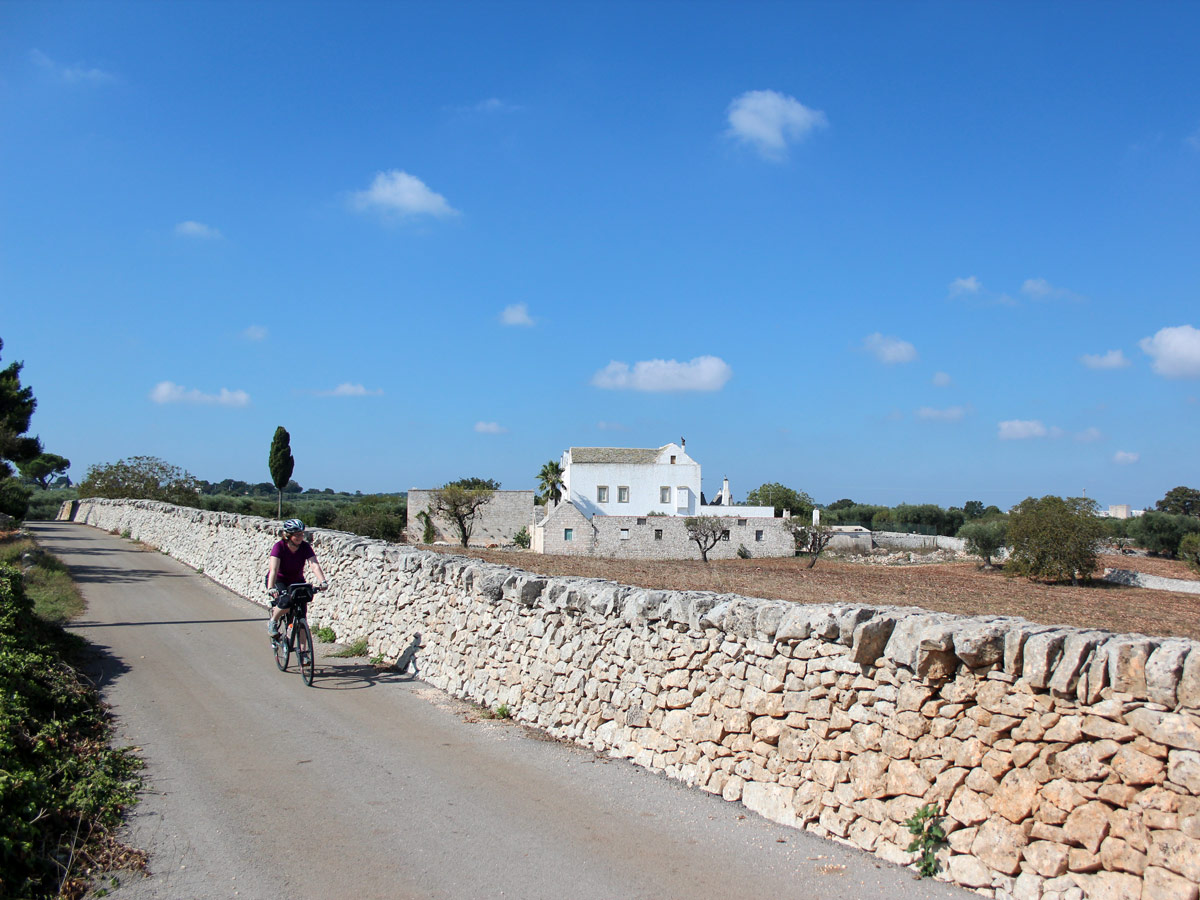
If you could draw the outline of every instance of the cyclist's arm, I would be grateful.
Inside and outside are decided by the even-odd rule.
[[[309,561],[315,570],[318,577],[318,583],[324,583],[328,581],[315,555],[309,559]]]
[[[270,591],[274,589],[277,578],[280,561],[278,557],[273,556],[269,558],[269,566],[267,578],[267,590]]]

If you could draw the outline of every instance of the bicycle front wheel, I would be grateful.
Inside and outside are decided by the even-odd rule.
[[[291,649],[291,640],[288,635],[286,629],[287,627],[286,622],[281,622],[281,632],[278,638],[274,642],[274,655],[276,664],[280,671],[287,671]]]
[[[296,622],[294,633],[298,663],[303,680],[306,685],[311,686],[313,682],[315,671],[315,651],[310,630],[306,620],[301,620]]]

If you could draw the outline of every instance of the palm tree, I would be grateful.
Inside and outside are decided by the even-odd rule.
[[[552,460],[543,465],[538,475],[540,497],[545,504],[551,501],[555,503],[561,501],[563,483],[562,479],[563,471],[559,462]]]

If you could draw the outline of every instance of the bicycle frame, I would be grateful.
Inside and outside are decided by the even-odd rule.
[[[311,632],[307,623],[307,605],[314,598],[315,588],[307,583],[301,582],[290,585],[286,590],[289,598],[288,604],[280,621],[280,635],[272,643],[276,664],[281,671],[287,670],[291,654],[295,652],[303,680],[311,687],[315,668],[315,649]]]

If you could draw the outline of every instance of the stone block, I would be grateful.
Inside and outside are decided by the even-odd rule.
[[[1200,752],[1185,750],[1171,750],[1168,757],[1167,778],[1171,783],[1183,788],[1195,796],[1200,796]]]
[[[1019,823],[1029,817],[1032,813],[1039,785],[1030,773],[1023,769],[1013,769],[1005,775],[992,797],[991,805],[996,812],[1013,823]],[[1048,874],[1039,870],[1039,874]]]
[[[1103,866],[1106,870],[1122,871],[1141,876],[1146,866],[1146,854],[1133,848],[1125,840],[1109,834],[1101,844],[1100,853],[1100,859]]]
[[[1066,640],[1067,633],[1061,630],[1050,630],[1036,633],[1028,637],[1024,644],[1022,676],[1033,688],[1046,688],[1053,675],[1054,669],[1061,655],[1063,646]]]
[[[1170,713],[1142,707],[1130,710],[1125,716],[1127,723],[1154,742],[1179,749],[1200,751],[1200,718],[1186,713]]]
[[[1053,695],[1064,698],[1075,696],[1078,680],[1094,649],[1107,636],[1100,632],[1074,632],[1068,635],[1063,645],[1061,657],[1055,665],[1053,674],[1048,683],[1048,688]]]
[[[1177,690],[1177,701],[1181,708],[1192,709],[1200,709],[1200,646],[1193,644],[1185,662]]]
[[[793,805],[796,790],[778,784],[751,782],[746,782],[742,789],[741,801],[746,807],[773,822],[794,827],[803,827],[796,814]]]
[[[1163,782],[1165,772],[1165,764],[1160,760],[1142,753],[1133,747],[1127,745],[1114,755],[1110,762],[1112,769],[1128,785],[1145,785]]]
[[[964,826],[975,826],[988,820],[991,812],[986,796],[965,787],[957,791],[946,808],[947,815]]]
[[[955,883],[970,888],[985,888],[991,886],[993,873],[983,862],[971,855],[956,854],[951,856],[947,867],[950,880]]]
[[[1156,644],[1148,639],[1134,636],[1110,640],[1106,646],[1108,658],[1108,680],[1114,690],[1144,698],[1146,692],[1145,667]]]
[[[931,786],[929,781],[921,772],[918,766],[909,760],[891,760],[888,768],[886,782],[886,791],[888,795],[905,795],[924,798]]]
[[[954,651],[959,660],[972,669],[993,665],[1004,660],[1005,637],[1010,627],[1004,624],[983,622],[985,623],[961,625],[954,634]]]
[[[1194,641],[1165,641],[1151,654],[1146,663],[1145,674],[1147,693],[1151,701],[1173,708],[1177,702],[1177,694],[1185,663],[1190,650],[1195,646]]]
[[[1068,871],[1068,848],[1058,844],[1042,840],[1030,842],[1023,852],[1023,856],[1032,871],[1044,877],[1057,877],[1064,874]]]
[[[1020,827],[1001,820],[989,819],[980,826],[972,846],[972,854],[998,872],[1010,875],[1018,875],[1023,851],[1028,842],[1024,833]]]
[[[1090,801],[1072,811],[1063,825],[1064,833],[1068,840],[1075,844],[1083,847],[1093,854],[1097,852],[1108,833],[1110,825],[1109,818],[1110,810],[1104,803],[1097,801]]]
[[[1200,841],[1189,837],[1178,831],[1154,831],[1149,834],[1147,853],[1147,861],[1149,865],[1163,868],[1182,876],[1195,883],[1200,883]]]
[[[1077,876],[1088,900],[1142,900],[1142,883],[1140,878],[1125,873],[1113,872],[1101,872],[1094,875]]]
[[[1167,869],[1151,866],[1144,871],[1144,885],[1142,897],[1148,900],[1198,900],[1200,889],[1195,882],[1181,876]]]
[[[860,623],[855,627],[852,637],[850,657],[858,665],[872,665],[882,655],[897,622],[896,616],[877,616]]]

